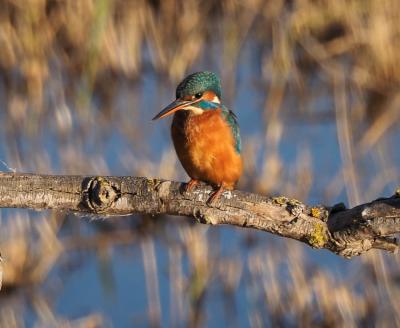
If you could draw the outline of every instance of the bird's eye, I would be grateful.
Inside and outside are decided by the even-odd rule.
[[[194,97],[197,99],[200,99],[201,98],[203,94],[201,93],[196,93]]]

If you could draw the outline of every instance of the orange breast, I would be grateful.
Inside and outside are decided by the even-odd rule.
[[[234,138],[230,128],[221,115],[221,110],[211,110],[199,115],[194,115],[186,111],[180,111],[175,114],[171,129],[173,142],[178,156],[185,170],[191,178],[201,180],[218,186],[222,185],[228,189],[233,189],[235,184],[241,176],[242,170],[242,160],[240,154],[236,153]]]

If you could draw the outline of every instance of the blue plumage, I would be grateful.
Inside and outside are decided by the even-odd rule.
[[[211,101],[205,100],[201,100],[200,102],[194,105],[195,106],[200,108],[204,110],[211,110],[220,108],[222,106],[218,103],[216,103]]]
[[[222,114],[224,118],[229,125],[231,129],[235,142],[235,148],[236,152],[240,154],[241,152],[241,143],[240,130],[236,115],[230,110],[228,109],[223,105],[222,106]]]
[[[201,72],[197,72],[192,74],[188,76],[177,86],[176,93],[176,98],[182,98],[188,95],[192,95],[209,90],[213,91],[220,99],[222,94],[221,89],[221,83],[219,77],[215,73],[207,71],[203,71]]]

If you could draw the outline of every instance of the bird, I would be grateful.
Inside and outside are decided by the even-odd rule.
[[[179,83],[176,89],[176,99],[157,114],[152,120],[162,119],[174,113],[171,128],[171,135],[174,147],[178,158],[191,180],[184,187],[185,192],[191,191],[201,181],[211,185],[215,191],[206,203],[213,204],[225,190],[233,190],[243,171],[243,165],[241,153],[241,141],[239,125],[236,115],[221,103],[222,96],[220,79],[215,73],[207,71],[201,71],[190,74]]]

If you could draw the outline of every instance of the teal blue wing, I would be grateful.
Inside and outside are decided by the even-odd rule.
[[[222,114],[224,118],[229,125],[232,131],[233,136],[235,141],[235,148],[237,152],[237,153],[241,154],[241,143],[240,130],[237,118],[235,114],[224,106],[222,106]]]

